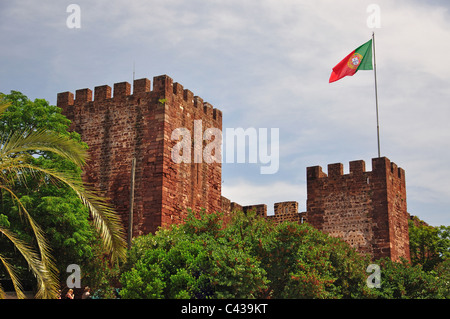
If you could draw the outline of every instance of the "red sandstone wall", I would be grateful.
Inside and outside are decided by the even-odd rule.
[[[202,119],[204,129],[210,126],[222,129],[222,112],[204,103],[201,98],[195,97],[189,90],[185,90],[167,75],[154,77],[153,91],[148,79],[135,80],[132,95],[130,83],[124,82],[114,84],[114,94],[111,98],[111,87],[104,86],[95,87],[93,101],[91,89],[76,90],[75,101],[72,92],[58,93],[57,104],[72,122],[71,128],[80,133],[83,139],[89,146],[90,159],[85,170],[84,181],[91,183],[105,195],[110,198],[116,209],[122,216],[124,227],[128,226],[131,160],[136,156],[135,194],[133,228],[134,236],[156,231],[158,227],[183,221],[187,208],[198,210],[203,206],[209,211],[221,210],[221,163],[209,164],[177,164],[172,161],[171,150],[176,141],[171,141],[171,131],[178,127],[185,127],[192,130],[194,119]]]
[[[164,147],[164,170],[162,206],[163,216],[162,225],[168,225],[181,222],[187,215],[187,207],[197,212],[204,208],[208,212],[220,211],[222,206],[221,197],[221,161],[220,154],[216,154],[219,162],[207,163],[203,157],[203,150],[210,141],[203,139],[203,134],[207,128],[217,128],[222,130],[222,113],[188,90],[184,90],[183,86],[178,83],[173,83],[171,78],[163,76],[155,78],[155,87],[165,89],[164,96],[166,100],[165,106]],[[171,150],[179,142],[170,140],[173,130],[181,127],[187,128],[192,134],[191,163],[173,163],[171,156]],[[197,145],[201,153],[201,158],[197,158],[197,164],[195,159],[194,120],[201,120],[202,131],[198,133],[201,140]]]
[[[387,162],[387,181],[388,211],[390,212],[389,217],[389,226],[390,242],[393,243],[391,250],[391,258],[396,261],[402,257],[410,261],[409,236],[409,229],[408,225],[409,215],[407,212],[406,191],[405,178],[405,171],[394,163],[390,163],[390,168]]]
[[[405,180],[404,171],[384,157],[373,159],[372,164],[373,168],[372,172],[365,172],[365,161],[356,161],[350,162],[350,174],[343,175],[343,164],[328,164],[328,177],[319,166],[307,168],[307,221],[315,227],[333,236],[342,238],[359,251],[371,254],[375,259],[386,256],[396,260],[400,257],[409,258],[409,242],[407,221]]]

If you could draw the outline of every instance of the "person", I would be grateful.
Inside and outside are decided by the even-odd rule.
[[[87,286],[86,286],[82,295],[82,299],[91,299],[90,290],[91,289]]]
[[[64,299],[74,299],[73,289],[69,289],[65,297],[67,297]]]

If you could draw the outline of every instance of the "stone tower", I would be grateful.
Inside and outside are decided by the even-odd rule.
[[[191,162],[175,164],[170,153],[178,141],[172,139],[172,132],[177,128],[185,128],[194,135],[194,121],[201,124],[201,137],[207,128],[222,129],[222,113],[189,91],[166,75],[153,77],[153,90],[149,79],[145,78],[133,81],[133,93],[129,82],[114,83],[112,96],[112,88],[106,85],[94,87],[94,96],[89,88],[77,90],[75,96],[70,92],[59,93],[57,97],[57,105],[72,122],[71,129],[76,131],[89,146],[89,160],[85,168],[83,178],[85,182],[93,184],[105,196],[110,199],[116,210],[121,214],[124,226],[127,230],[130,204],[130,184],[132,157],[136,158],[133,227],[133,236],[155,232],[159,227],[181,222],[186,216],[188,207],[198,212],[202,207],[211,212],[221,210],[221,162],[207,163],[201,160],[194,160],[195,151],[191,152]],[[204,146],[193,143],[192,149]]]
[[[405,171],[385,157],[372,159],[372,171],[365,171],[365,161],[350,161],[350,173],[343,175],[343,165],[340,163],[328,165],[328,175],[322,172],[322,168],[318,166],[307,168],[307,205],[306,220],[314,227],[333,236],[342,238],[360,252],[371,254],[375,260],[381,257],[389,257],[393,260],[397,260],[401,257],[410,260],[409,248],[408,219],[406,200]]]

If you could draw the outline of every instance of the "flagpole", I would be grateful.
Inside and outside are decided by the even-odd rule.
[[[372,35],[373,49],[374,69],[375,90],[376,108],[377,131],[378,154],[378,157],[381,157],[380,152],[380,144],[379,125],[378,105],[377,82],[376,67],[375,45],[375,36],[373,31]]]

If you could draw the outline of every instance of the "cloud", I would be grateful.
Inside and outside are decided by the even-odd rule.
[[[364,159],[369,169],[371,158],[377,156],[374,86],[373,71],[363,71],[332,84],[328,83],[331,68],[351,51],[369,39],[373,30],[367,27],[367,7],[374,1],[282,0],[240,1],[236,0],[98,1],[77,0],[81,10],[81,29],[75,30],[66,27],[68,1],[24,1],[1,4],[0,17],[0,32],[2,68],[0,72],[0,91],[19,90],[33,98],[45,98],[54,103],[58,92],[100,85],[132,80],[132,67],[135,62],[137,78],[166,74],[223,111],[223,127],[280,128],[280,171],[272,176],[259,176],[259,169],[224,166],[225,189],[245,200],[242,192],[256,200],[280,201],[302,199],[306,167]],[[445,207],[450,205],[450,188],[445,181],[450,178],[448,141],[450,137],[449,81],[450,65],[445,62],[450,51],[450,22],[447,2],[390,1],[378,0],[381,11],[381,29],[375,29],[382,154],[406,169],[409,209],[421,217],[424,205],[422,194],[429,194],[427,203],[437,211],[442,224],[450,224],[450,217]],[[287,196],[275,195],[279,188]],[[257,198],[253,193],[266,194]]]

